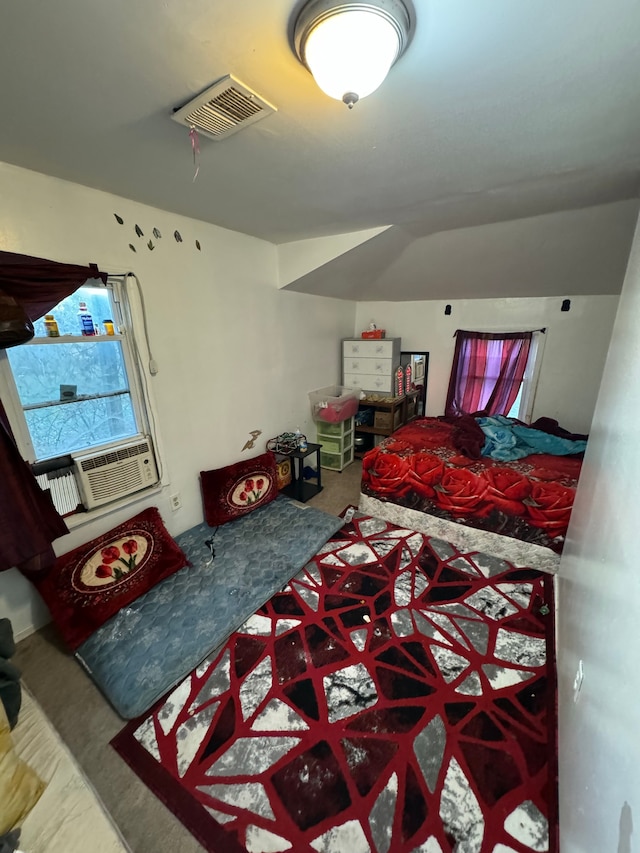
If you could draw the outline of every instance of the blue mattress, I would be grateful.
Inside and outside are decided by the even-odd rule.
[[[280,496],[275,501],[216,530],[203,523],[175,537],[191,564],[165,580],[117,613],[77,649],[76,656],[118,713],[125,719],[135,718],[147,710],[173,686],[185,677],[251,615],[287,583],[344,523],[340,518]],[[214,533],[215,560],[206,543]]]

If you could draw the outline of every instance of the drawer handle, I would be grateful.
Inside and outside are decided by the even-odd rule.
[[[382,345],[378,345],[376,348],[376,352],[379,353],[380,353],[384,352],[384,346]]]

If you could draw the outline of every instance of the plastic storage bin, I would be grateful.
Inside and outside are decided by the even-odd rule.
[[[320,467],[340,471],[353,462],[354,456],[354,419],[350,418],[335,424],[320,421],[316,421],[317,435],[317,442],[322,445],[320,452]]]
[[[358,410],[360,393],[359,389],[350,388],[342,386],[329,386],[309,393],[312,415],[314,420],[327,423],[339,423],[353,417]]]

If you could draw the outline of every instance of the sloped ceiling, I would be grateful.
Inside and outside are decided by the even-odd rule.
[[[379,90],[350,111],[323,95],[296,59],[289,44],[293,21],[301,4],[294,0],[23,0],[4,4],[0,26],[0,159],[282,244],[383,226],[390,227],[380,236],[347,254],[332,273],[343,282],[338,295],[370,300],[373,243],[384,298],[416,299],[415,267],[422,266],[431,274],[421,279],[422,299],[500,290],[593,288],[599,275],[607,289],[626,260],[640,183],[640,5],[633,0],[419,0],[411,45]],[[172,111],[230,72],[278,107],[278,113],[220,143],[202,139],[197,179],[187,129],[169,120]],[[588,259],[599,220],[612,240],[601,244],[600,268]],[[291,285],[310,292],[332,292],[327,276]],[[532,264],[543,248],[548,269]],[[567,228],[568,242],[562,247],[557,225]],[[481,272],[473,278],[463,274],[471,263]],[[502,286],[486,291],[485,284],[500,278]],[[528,239],[522,232],[525,222],[535,226]],[[578,211],[574,217],[554,218],[561,212]],[[581,255],[572,265],[569,251]]]
[[[588,208],[438,232],[428,236],[415,236],[409,228],[394,226],[286,284],[287,289],[320,295],[365,301],[406,301],[430,299],[493,298],[616,294],[620,292],[638,212],[638,202],[632,200]]]

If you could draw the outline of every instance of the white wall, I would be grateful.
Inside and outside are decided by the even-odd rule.
[[[384,226],[375,228],[318,238],[306,239],[277,245],[279,276],[279,286],[283,287],[312,271],[330,262],[341,255],[366,242],[386,230],[390,226]]]
[[[640,485],[640,449],[637,426],[640,410],[640,232],[637,230],[613,333],[568,536],[568,544],[561,562],[559,588],[560,598],[558,660],[560,727],[560,808],[561,848],[564,853],[628,853],[640,849],[638,838],[640,823],[640,619],[640,563],[638,559],[638,532]],[[573,684],[580,659],[584,662],[584,681],[575,702]]]
[[[173,535],[203,520],[198,471],[218,467],[263,451],[267,439],[297,426],[313,434],[307,392],[340,381],[339,339],[352,335],[356,309],[353,303],[278,290],[276,247],[269,243],[16,167],[0,163],[0,249],[61,261],[98,264],[101,269],[115,272],[134,271],[140,279],[145,295],[152,350],[160,372],[149,380],[157,408],[164,462],[171,484],[159,495],[85,526],[56,542],[55,549],[60,554],[104,531],[150,504],[157,505]],[[18,635],[43,622],[46,617],[26,582],[15,572],[0,573],[0,615],[10,615]],[[255,450],[241,452],[250,430],[263,430]],[[169,510],[168,494],[181,492],[183,508],[174,513]],[[135,236],[135,223],[143,229],[144,239]],[[161,239],[152,238],[153,227],[161,230]],[[156,244],[152,251],[145,246],[149,237]],[[117,223],[114,212],[124,219],[124,226]],[[177,229],[184,242],[173,239]]]
[[[554,418],[564,427],[575,432],[588,432],[601,378],[618,301],[618,296],[571,296],[570,312],[560,312],[562,299],[553,297],[506,299],[486,299],[416,302],[364,302],[357,305],[355,331],[356,335],[372,321],[386,330],[387,337],[401,337],[403,350],[428,351],[430,355],[427,394],[427,415],[434,416],[443,414],[453,357],[455,341],[453,335],[457,329],[481,331],[513,331],[546,327],[544,353],[532,419],[542,416]],[[444,314],[446,304],[453,306],[451,315]]]

